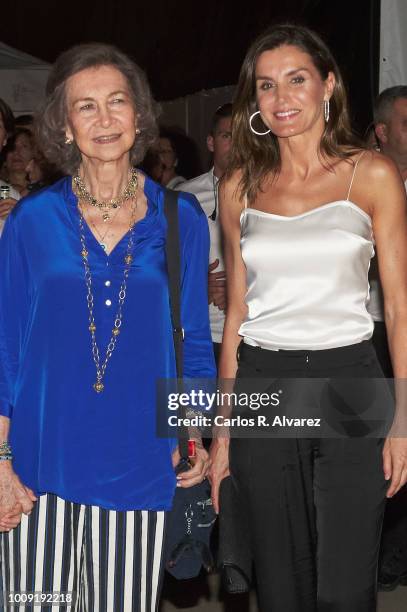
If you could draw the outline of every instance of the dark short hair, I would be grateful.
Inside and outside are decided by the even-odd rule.
[[[19,137],[23,135],[28,138],[32,145],[34,145],[34,141],[32,132],[28,129],[20,127],[17,127],[11,135],[9,136],[5,145],[2,149],[0,153],[0,165],[5,162],[9,153],[14,151],[16,146],[16,142]]]
[[[10,136],[14,130],[14,116],[12,111],[8,104],[4,100],[0,98],[0,115],[1,115],[4,127],[8,136]]]
[[[135,165],[142,160],[148,148],[155,143],[158,132],[157,123],[158,107],[153,99],[147,79],[142,69],[130,58],[117,48],[111,45],[99,43],[88,43],[74,46],[61,54],[57,59],[53,66],[48,79],[46,89],[46,100],[36,118],[36,133],[39,144],[46,157],[63,171],[70,174],[75,172],[81,162],[81,154],[76,144],[65,144],[65,130],[67,122],[66,91],[66,84],[68,79],[75,74],[85,69],[103,66],[112,66],[118,70],[124,75],[128,82],[137,114],[137,126],[140,132],[136,139],[130,152],[131,163]]]
[[[233,108],[232,103],[225,103],[217,108],[217,109],[213,115],[211,125],[208,133],[212,136],[214,135],[217,129],[219,123],[222,119],[231,117]]]
[[[15,127],[22,127],[29,126],[33,125],[34,121],[34,116],[31,114],[23,114],[15,118]]]
[[[8,140],[2,151],[2,156],[4,160],[8,153],[15,150],[16,142],[20,136],[26,136],[30,141],[33,146],[34,144],[34,140],[32,132],[29,129],[21,127],[17,127]]]
[[[188,180],[199,175],[201,172],[201,167],[198,148],[195,142],[181,129],[176,126],[167,126],[161,125],[159,134],[160,138],[164,138],[168,139],[175,154],[177,159],[177,174],[182,176]]]
[[[386,123],[389,119],[392,108],[395,101],[400,98],[407,99],[407,85],[402,85],[398,86],[393,86],[382,91],[376,99],[374,105],[374,124],[382,123]]]

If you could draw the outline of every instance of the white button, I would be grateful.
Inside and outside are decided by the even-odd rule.
[[[108,279],[106,282],[105,280],[105,285],[106,287],[110,287],[111,283],[110,279],[109,281]]]
[[[105,302],[106,306],[110,307],[112,303],[111,300],[107,299]]]

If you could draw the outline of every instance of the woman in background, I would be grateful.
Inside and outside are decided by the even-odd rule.
[[[9,184],[19,193],[21,197],[28,194],[28,180],[26,171],[26,167],[33,156],[34,146],[34,142],[32,134],[28,129],[22,128],[18,128],[8,140],[3,152],[4,160],[4,174]]]
[[[48,161],[39,149],[37,145],[34,145],[33,150],[33,156],[25,167],[28,183],[28,191],[31,193],[52,184],[61,178],[62,178],[62,174],[54,164]]]
[[[158,149],[158,153],[162,165],[161,184],[170,189],[174,189],[184,182],[200,174],[200,167],[199,156],[196,145],[185,133],[175,128],[161,127]]]
[[[0,179],[0,236],[2,232],[5,220],[17,201],[20,197],[20,193],[5,181]],[[3,158],[2,151],[14,130],[14,117],[11,109],[4,100],[0,99],[0,163]],[[1,186],[6,189],[1,190]]]

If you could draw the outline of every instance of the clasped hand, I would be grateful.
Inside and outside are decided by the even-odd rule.
[[[226,311],[226,301],[227,297],[226,290],[226,280],[225,271],[213,272],[219,265],[219,259],[217,259],[209,265],[208,282],[208,304],[212,303],[222,311]]]
[[[196,440],[196,455],[194,458],[190,458],[190,462],[192,466],[190,469],[177,475],[177,487],[188,488],[202,482],[207,477],[211,464],[208,453],[204,448],[201,440]],[[177,466],[180,460],[180,454],[178,448],[173,452],[172,459],[173,467]]]
[[[18,476],[13,471],[10,465],[2,465],[0,471],[0,532],[9,531],[14,528],[20,523],[22,514],[29,515],[37,498],[31,489],[22,484]]]

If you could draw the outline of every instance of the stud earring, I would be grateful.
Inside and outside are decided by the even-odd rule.
[[[135,131],[136,135],[139,135],[141,132],[142,131],[138,128],[137,127]]]
[[[65,142],[65,144],[70,145],[74,144],[73,143],[73,139],[72,139],[68,137],[66,137]]]

